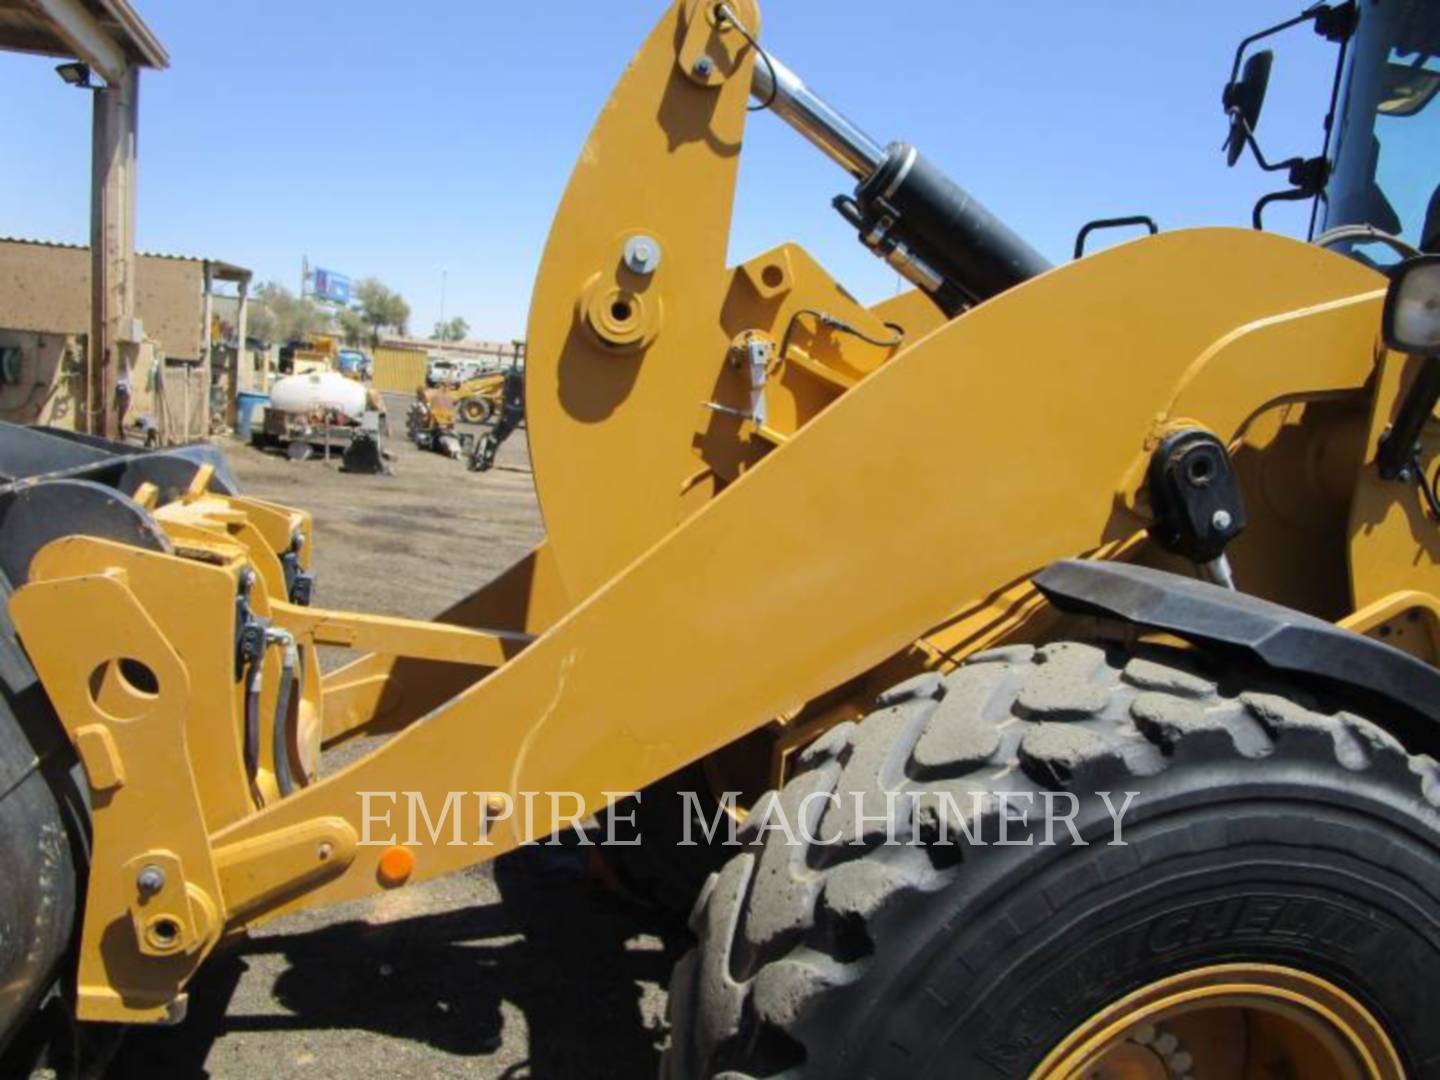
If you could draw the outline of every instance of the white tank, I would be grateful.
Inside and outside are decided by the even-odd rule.
[[[363,385],[336,372],[326,371],[284,377],[272,384],[270,407],[283,413],[306,414],[322,410],[333,410],[353,420],[361,420],[365,411],[367,396]]]

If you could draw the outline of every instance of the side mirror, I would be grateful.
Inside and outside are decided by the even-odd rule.
[[[1385,343],[1392,350],[1414,355],[1440,355],[1440,255],[1430,254],[1412,257],[1401,263],[1393,270],[1384,305],[1382,319],[1382,332]]]
[[[1241,155],[1251,135],[1257,127],[1267,90],[1274,57],[1273,50],[1262,50],[1246,58],[1240,77],[1226,85],[1222,93],[1222,103],[1230,120],[1230,127],[1225,146],[1227,165],[1234,166]]]

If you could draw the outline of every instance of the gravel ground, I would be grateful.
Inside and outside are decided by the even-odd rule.
[[[136,1028],[127,1037],[107,1076],[209,1076],[218,1078],[443,1077],[653,1077],[663,1039],[664,985],[684,938],[659,918],[593,883],[582,848],[549,846],[524,849],[491,865],[334,909],[299,913],[266,925],[231,950],[211,958],[191,987],[189,1017],[177,1028]],[[522,430],[503,447],[496,469],[483,475],[393,438],[394,476],[351,476],[322,461],[295,463],[228,440],[224,447],[245,492],[311,510],[315,517],[317,605],[428,618],[521,556],[543,536]],[[390,400],[392,426],[402,432],[405,398]]]

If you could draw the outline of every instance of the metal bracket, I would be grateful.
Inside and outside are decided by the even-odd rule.
[[[677,65],[689,80],[701,87],[716,88],[736,73],[748,47],[744,37],[727,21],[717,17],[720,0],[691,0],[685,12],[685,29],[677,56]],[[753,35],[759,32],[759,15],[752,0],[725,0]]]
[[[1168,434],[1151,456],[1147,480],[1155,523],[1150,530],[1152,538],[1164,549],[1191,559],[1212,582],[1234,589],[1234,581],[1224,551],[1229,542],[1239,535],[1247,524],[1245,509],[1225,445],[1210,432],[1197,428],[1187,428]]]
[[[184,984],[219,937],[222,920],[218,907],[220,893],[199,796],[187,752],[186,721],[193,704],[187,668],[130,588],[127,573],[117,572],[34,581],[17,591],[10,602],[10,612],[57,713],[75,745],[92,790],[94,836],[79,959],[76,1013],[80,1019],[120,1022],[173,1020]],[[138,853],[133,846],[141,836],[153,845]]]

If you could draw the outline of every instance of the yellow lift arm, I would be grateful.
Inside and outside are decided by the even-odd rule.
[[[558,215],[537,280],[529,329],[528,424],[548,538],[534,554],[432,624],[294,607],[283,593],[276,554],[308,518],[197,488],[153,514],[183,544],[171,555],[75,536],[45,547],[11,604],[12,618],[86,770],[94,797],[95,845],[81,946],[79,1013],[84,1019],[153,1020],[173,1016],[188,977],[222,937],[285,911],[369,895],[488,860],[654,780],[887,665],[945,666],[1046,616],[1027,580],[1050,561],[1081,554],[1158,560],[1145,543],[1144,464],[1157,439],[1182,421],[1218,433],[1265,492],[1233,554],[1237,575],[1275,583],[1270,597],[1336,619],[1385,600],[1399,585],[1372,568],[1381,549],[1428,552],[1419,594],[1435,593],[1435,536],[1416,501],[1360,494],[1348,550],[1291,550],[1295,516],[1342,515],[1406,372],[1376,344],[1384,279],[1353,261],[1279,237],[1224,229],[1164,234],[1058,268],[947,321],[915,295],[866,311],[799,248],[786,244],[729,269],[724,260],[754,56],[744,39],[693,0],[674,3],[629,66],[588,139]],[[246,688],[234,669],[235,596],[250,573],[252,605],[281,637],[266,656],[260,716],[296,713],[265,733],[256,775],[246,768]],[[315,761],[320,743],[380,730],[398,733],[342,770],[322,777]],[[321,679],[313,649],[329,642],[373,648],[376,653]],[[434,842],[408,845],[407,792],[447,819],[422,823]],[[292,702],[279,696],[288,634],[307,678]],[[1354,595],[1337,597],[1317,569],[1350,560]],[[1309,449],[1353,431],[1344,460],[1318,460]],[[585,806],[533,801],[525,792],[578,792]],[[865,337],[831,333],[811,310],[845,320]],[[634,269],[637,237],[660,257],[645,273]],[[735,6],[753,33],[760,15],[747,0]]]

